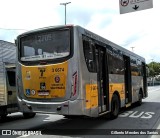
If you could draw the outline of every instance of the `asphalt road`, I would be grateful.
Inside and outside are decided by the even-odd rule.
[[[153,134],[157,134],[157,130],[153,131],[159,127],[160,119],[160,85],[155,87],[149,87],[149,94],[148,98],[144,99],[142,106],[132,106],[126,110],[122,110],[118,118],[114,120],[110,120],[109,118],[105,118],[103,117],[94,119],[90,118],[83,118],[67,119],[60,115],[41,114],[37,114],[34,118],[28,119],[24,119],[21,113],[16,113],[9,115],[5,121],[0,119],[0,127],[1,131],[4,130],[8,130],[2,133],[10,133],[10,129],[13,136],[5,136],[7,137],[26,137],[28,138],[33,137],[38,137],[32,135],[25,135],[21,136],[16,133],[23,133],[18,131],[19,128],[25,134],[30,133],[28,131],[33,134],[37,133],[38,134],[42,133],[44,135],[38,136],[39,137],[45,138],[56,137],[95,137],[95,138],[99,137],[124,138],[137,137],[144,138],[149,137],[156,138],[160,137],[160,135],[152,135]],[[27,128],[27,133],[25,131]],[[4,136],[0,136],[0,137],[4,137]],[[159,133],[160,134],[160,130]]]

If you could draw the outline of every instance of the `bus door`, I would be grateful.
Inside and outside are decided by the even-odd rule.
[[[125,56],[124,55],[124,59],[125,71],[125,102],[126,104],[130,104],[132,101],[132,88],[131,73],[130,58],[131,57]]]
[[[107,60],[106,49],[102,47],[98,46],[97,47],[95,52],[96,52],[97,69],[97,77],[98,81],[97,79],[98,87],[98,100],[99,114],[100,114],[109,110],[109,90],[108,90],[109,88],[108,83],[109,85],[108,80],[108,75]]]
[[[145,63],[142,62],[142,66],[143,78],[143,90],[144,94],[143,92],[143,97],[147,97],[148,96],[147,89],[147,78],[146,74],[147,74],[146,70],[146,66]]]

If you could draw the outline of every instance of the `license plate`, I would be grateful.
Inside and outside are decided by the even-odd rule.
[[[49,95],[49,92],[38,92],[38,95],[42,96],[46,96]]]

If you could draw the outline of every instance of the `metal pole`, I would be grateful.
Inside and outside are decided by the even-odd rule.
[[[66,5],[71,3],[72,2],[68,2],[64,3],[60,3],[60,5],[64,5],[65,7],[65,26],[66,24]]]
[[[65,26],[66,24],[66,3],[65,5]]]
[[[154,86],[154,74],[152,77],[152,86]],[[152,61],[152,67],[154,73],[153,64],[153,60],[155,59],[151,59]]]

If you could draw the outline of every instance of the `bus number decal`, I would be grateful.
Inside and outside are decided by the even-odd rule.
[[[54,68],[53,67],[52,72],[64,72],[64,68]]]

